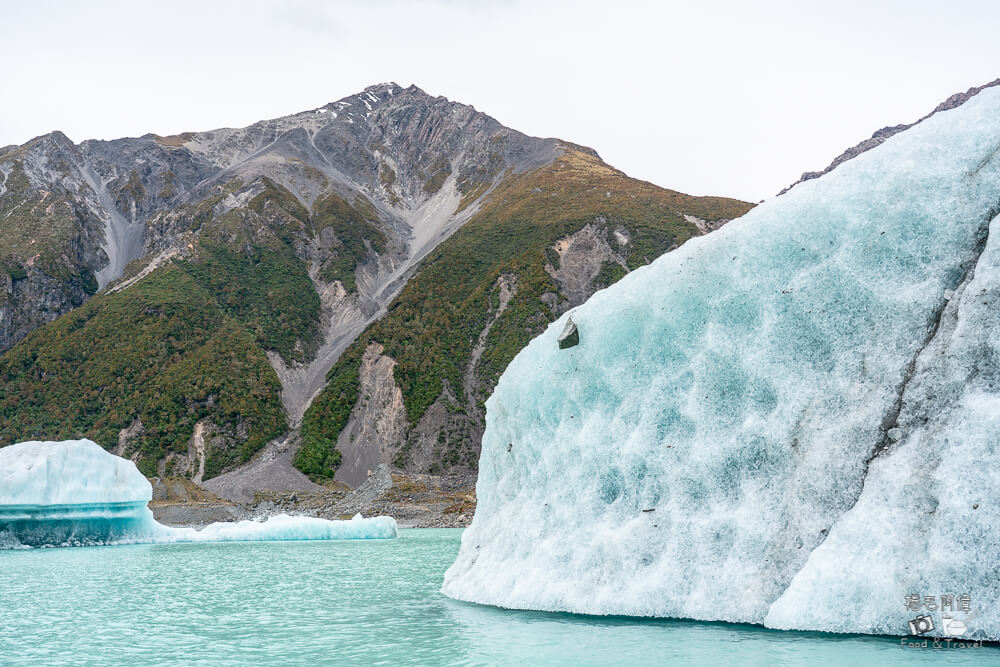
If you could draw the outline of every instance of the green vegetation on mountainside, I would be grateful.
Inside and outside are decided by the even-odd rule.
[[[316,202],[311,223],[314,234],[321,234],[327,227],[333,231],[338,244],[332,257],[326,261],[318,276],[327,283],[339,279],[347,292],[357,291],[355,274],[358,265],[366,262],[371,256],[370,250],[381,254],[386,248],[387,240],[384,234],[374,224],[376,213],[371,203],[362,198],[353,207],[340,197],[330,194]]]
[[[0,358],[0,446],[32,438],[89,437],[108,449],[117,444],[120,431],[140,419],[143,429],[129,449],[146,475],[156,475],[158,463],[170,454],[186,455],[195,423],[208,417],[229,444],[208,447],[205,475],[209,479],[246,459],[287,428],[280,400],[280,384],[264,352],[277,351],[286,361],[310,359],[320,339],[320,302],[304,261],[305,249],[321,235],[331,251],[320,273],[327,280],[341,280],[348,289],[356,289],[355,268],[389,243],[377,226],[375,209],[363,197],[352,206],[334,194],[317,201],[312,216],[288,190],[265,178],[246,187],[238,179],[221,186],[199,203],[177,209],[180,229],[199,232],[188,257],[170,262],[121,292],[97,295],[81,307],[40,328]],[[29,235],[44,231],[37,209],[14,232]],[[14,278],[21,278],[23,255],[12,249],[16,261],[1,264]],[[222,208],[229,197],[239,198],[241,192],[252,192],[249,202],[228,210]],[[150,262],[146,257],[128,266],[133,275]],[[59,236],[44,247],[60,247],[67,240]],[[8,238],[0,232],[0,251]]]
[[[371,251],[384,252],[387,242],[385,235],[375,226],[376,214],[369,201],[362,199],[353,206],[335,194],[327,195],[316,201],[312,216],[286,188],[262,178],[263,190],[251,199],[246,208],[236,208],[214,218],[204,213],[221,201],[221,197],[205,200],[194,215],[202,219],[197,260],[184,263],[185,270],[214,296],[230,315],[247,325],[265,349],[278,351],[286,360],[306,361],[313,356],[320,338],[320,300],[309,277],[306,263],[300,256],[302,246],[328,230],[333,234],[331,253],[319,270],[319,279],[329,282],[339,279],[347,291],[356,291],[357,266],[371,259]]]
[[[95,296],[81,307],[39,329],[0,358],[0,445],[33,438],[56,439],[86,436],[107,447],[117,444],[119,431],[140,418],[145,431],[137,441],[138,464],[143,474],[156,475],[158,462],[169,452],[185,454],[195,423],[208,416],[217,426],[247,427],[248,437],[236,449],[210,449],[206,466],[206,478],[244,459],[286,429],[279,397],[281,388],[261,349],[254,345],[253,335],[221,309],[213,296],[175,265],[158,270],[121,293]]]
[[[247,326],[264,349],[275,350],[287,360],[304,360],[314,352],[320,336],[319,325],[320,302],[304,264],[297,256],[296,245],[304,241],[309,231],[309,214],[288,191],[267,179],[262,179],[263,190],[252,198],[246,207],[235,208],[215,217],[205,215],[204,210],[215,206],[211,199],[204,201],[194,216],[206,218],[201,224],[197,258],[182,264],[184,270],[218,302],[227,313]]]
[[[265,247],[253,246],[246,252],[238,252],[205,238],[200,244],[203,253],[196,262],[183,262],[183,269],[218,302],[227,313],[247,326],[263,348],[278,351],[284,358],[301,360],[313,354],[319,338],[319,299],[303,265],[289,252],[276,252]],[[301,339],[306,345],[307,349],[296,349],[296,344]]]
[[[476,341],[495,309],[497,279],[506,273],[517,277],[517,289],[506,310],[490,330],[478,372],[491,388],[510,360],[555,317],[539,298],[544,294],[560,292],[546,268],[547,252],[556,241],[590,224],[610,232],[622,227],[631,238],[623,252],[630,270],[642,265],[698,233],[683,213],[709,220],[738,218],[751,208],[750,204],[726,198],[689,196],[631,179],[588,154],[571,150],[553,164],[534,171],[506,179],[474,217],[425,259],[384,317],[369,327],[348,349],[328,375],[328,385],[307,410],[302,428],[303,446],[294,462],[300,470],[314,476],[330,476],[340,461],[334,446],[358,396],[358,368],[365,348],[371,341],[383,344],[386,354],[395,359],[394,379],[401,388],[410,424],[415,424],[448,384],[456,396],[462,395],[462,378]],[[610,284],[625,274],[618,264],[603,267],[598,279]],[[461,404],[448,407],[462,411]]]

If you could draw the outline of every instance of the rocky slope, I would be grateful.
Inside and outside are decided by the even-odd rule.
[[[334,475],[355,486],[382,462],[417,473],[474,470],[484,397],[507,360],[546,322],[660,253],[747,211],[750,205],[729,199],[689,197],[628,178],[607,165],[591,150],[558,140],[527,137],[466,105],[387,83],[313,110],[240,128],[75,144],[57,131],[0,154],[0,352],[0,445],[36,437],[88,436],[136,461],[147,475],[186,477],[228,497],[246,498],[260,488],[316,490],[315,483]]]
[[[749,204],[719,198],[687,196],[631,179],[588,153],[570,149],[549,165],[505,180],[458,233],[435,250],[385,314],[355,341],[332,369],[327,387],[305,415],[300,466],[316,474],[340,458],[337,479],[355,486],[378,464],[386,462],[415,473],[475,470],[484,417],[483,403],[511,357],[548,323],[601,288],[702,231],[694,221],[713,220],[715,227],[748,211]]]
[[[86,141],[76,145],[58,131],[5,150],[0,157],[0,257],[7,276],[0,351],[8,348],[37,326],[80,304],[86,297],[121,276],[130,261],[175,247],[191,222],[182,210],[211,200],[214,216],[245,205],[261,186],[257,181],[265,177],[291,192],[298,202],[310,210],[321,196],[336,193],[341,199],[370,198],[371,212],[392,232],[397,245],[391,258],[398,263],[420,256],[446,229],[464,195],[466,208],[506,170],[521,171],[546,163],[561,151],[559,141],[530,138],[505,128],[473,108],[429,96],[418,89],[386,84],[310,111],[241,128],[163,137],[155,135],[111,141]],[[369,274],[370,288],[383,286],[399,266]],[[47,285],[56,279],[64,295],[55,295]],[[324,243],[338,243],[330,234]],[[363,247],[348,250],[358,256]]]

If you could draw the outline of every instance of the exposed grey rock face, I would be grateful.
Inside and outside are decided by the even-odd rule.
[[[560,240],[553,246],[555,266],[550,263],[545,269],[554,279],[567,300],[553,307],[553,312],[559,314],[586,301],[598,288],[607,286],[598,283],[598,277],[602,268],[609,262],[620,266],[623,273],[627,271],[626,254],[631,241],[626,230],[618,229],[609,235],[606,227],[587,224],[583,228]],[[595,223],[605,223],[602,219]]]
[[[703,234],[707,234],[720,228],[731,220],[726,219],[710,220],[705,220],[689,214],[685,214],[683,217],[688,222],[695,225],[698,230]]]
[[[62,280],[30,265],[24,269],[26,276],[17,277],[7,273],[0,274],[0,351],[10,347],[36,328],[53,320],[61,314],[82,304],[88,294],[88,287],[83,276],[75,275],[66,280]]]
[[[349,328],[327,323],[326,342],[317,366],[283,373],[289,381],[289,410],[295,422],[321,385],[323,377],[341,351],[404,284],[413,265],[476,212],[476,204],[504,175],[545,165],[563,152],[559,140],[531,138],[505,127],[474,108],[391,83],[374,86],[320,108],[235,129],[229,128],[165,137],[155,135],[75,144],[58,131],[19,146],[0,149],[0,219],[14,210],[17,228],[8,221],[0,228],[0,261],[7,270],[0,279],[0,353],[32,330],[79,305],[95,291],[113,284],[133,259],[186,247],[193,229],[193,208],[217,197],[225,185],[237,183],[212,211],[216,215],[248,204],[262,177],[285,187],[309,210],[322,193],[332,192],[352,202],[361,196],[370,202],[389,239],[389,251],[359,271],[359,293],[347,309],[357,311],[346,318],[339,308],[326,309],[331,321],[351,320]],[[317,262],[329,248],[302,248],[303,260]],[[32,253],[33,237],[48,234],[46,253]]]
[[[364,482],[369,472],[381,464],[391,463],[412,472],[425,472],[441,457],[441,448],[449,439],[478,445],[482,433],[484,417],[481,405],[488,393],[478,373],[478,364],[486,345],[486,339],[492,326],[505,311],[517,287],[516,277],[505,274],[496,280],[497,303],[486,326],[480,333],[463,377],[462,395],[458,396],[448,386],[412,429],[408,421],[401,389],[397,385],[392,371],[397,362],[385,354],[382,344],[372,343],[366,348],[359,370],[359,394],[347,424],[338,437],[337,448],[341,453],[342,461],[335,478],[353,487]],[[458,412],[449,407],[461,403],[465,412]]]
[[[93,271],[105,258],[101,248],[104,224],[101,205],[95,193],[90,190],[83,176],[84,160],[76,147],[61,133],[55,132],[38,138],[19,148],[0,155],[0,353],[34,330],[81,303],[98,288]]]
[[[558,344],[560,349],[567,349],[578,345],[580,341],[580,335],[579,330],[572,318],[568,319],[564,330],[558,338]]]
[[[356,488],[367,479],[372,470],[384,462],[390,461],[407,435],[408,427],[401,389],[396,386],[393,375],[394,360],[383,354],[383,346],[372,342],[365,351],[359,371],[359,396],[347,425],[340,433],[337,446],[342,455],[342,462],[336,473],[336,479]]]

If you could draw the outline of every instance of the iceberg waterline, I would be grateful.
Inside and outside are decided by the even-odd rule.
[[[349,521],[331,521],[317,518],[280,515],[261,521],[246,520],[234,523],[215,523],[200,529],[164,526],[156,522],[147,504],[152,497],[151,485],[132,462],[108,453],[91,440],[55,442],[25,442],[0,449],[0,549],[36,546],[71,546],[147,543],[242,541],[365,539],[384,539],[397,537],[397,525],[391,517],[362,518],[359,514]]]
[[[955,110],[940,113],[818,179],[800,185],[711,235],[693,240],[598,294],[571,314],[581,333],[580,345],[562,350],[557,341],[568,313],[515,357],[488,402],[475,516],[442,588],[451,597],[506,607],[758,623],[777,628],[907,635],[910,618],[929,613],[941,629],[940,596],[969,596],[968,635],[1000,640],[1000,608],[992,606],[1000,585],[1000,228],[1000,90],[990,88]]]

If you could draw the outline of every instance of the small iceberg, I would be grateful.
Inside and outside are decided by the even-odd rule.
[[[133,462],[111,454],[89,439],[56,442],[31,441],[0,448],[0,549],[52,546],[78,546],[147,543],[301,540],[388,539],[398,536],[396,521],[390,517],[362,518],[360,514],[348,521],[332,521],[318,518],[281,515],[262,521],[247,520],[235,523],[215,523],[200,529],[164,526],[156,522],[148,504],[152,497],[152,487]]]

